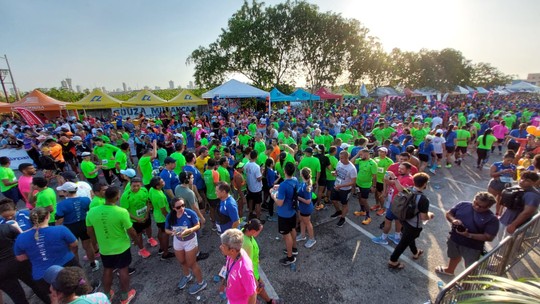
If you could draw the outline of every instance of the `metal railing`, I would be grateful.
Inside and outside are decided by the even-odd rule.
[[[528,222],[515,231],[514,234],[505,238],[493,249],[486,254],[447,284],[444,287],[439,293],[434,303],[439,304],[452,303],[458,303],[463,300],[473,297],[475,295],[467,294],[460,294],[461,291],[478,290],[485,288],[485,284],[472,284],[463,282],[473,279],[470,277],[481,275],[495,275],[500,276],[504,274],[508,271],[540,243],[540,213],[537,214]]]

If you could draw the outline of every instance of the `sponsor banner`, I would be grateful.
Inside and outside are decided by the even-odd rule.
[[[9,148],[5,149],[0,149],[0,157],[7,156],[10,160],[10,168],[14,170],[18,170],[18,166],[23,163],[29,163],[33,164],[34,163],[27,153],[25,149],[18,149]]]
[[[27,124],[31,126],[36,125],[41,125],[43,124],[40,118],[36,116],[33,112],[25,108],[19,107],[15,107],[17,108],[14,108],[23,118],[27,123]]]
[[[111,108],[113,114],[116,110],[124,118],[129,117],[134,118],[138,118],[142,113],[146,117],[150,118],[153,117],[158,117],[161,112],[169,110],[174,114],[180,112],[180,111],[189,112],[194,108],[196,110],[198,106],[194,104],[194,106],[170,107],[141,107],[119,108]]]

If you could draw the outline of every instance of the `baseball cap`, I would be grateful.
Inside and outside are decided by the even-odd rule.
[[[313,153],[313,149],[311,147],[307,147],[304,151],[306,153],[312,154]]]
[[[443,134],[444,133],[442,129],[437,129],[436,132],[436,134]]]
[[[65,268],[57,265],[53,265],[48,268],[45,272],[43,278],[46,282],[53,286],[53,288],[57,289],[59,287],[56,281],[59,273]]]
[[[75,183],[71,182],[65,182],[64,184],[56,188],[57,191],[63,191],[72,192],[76,192],[77,190],[77,186]]]
[[[133,169],[130,168],[125,170],[120,170],[120,173],[127,176],[127,177],[132,178],[136,176],[136,171]]]
[[[79,136],[74,136],[73,135],[72,140],[76,141],[80,141],[83,139]]]
[[[350,144],[344,143],[342,143],[340,147],[343,149],[348,149],[349,145]]]
[[[201,128],[203,126],[201,124],[197,124],[197,128]]]
[[[81,155],[81,157],[84,157],[91,156],[91,153],[89,152],[83,152]]]
[[[179,133],[175,133],[174,136],[179,138],[183,138],[183,135]]]
[[[378,151],[382,151],[383,152],[388,153],[388,149],[385,147],[380,147],[378,150]]]
[[[66,171],[62,173],[61,172],[61,176],[65,179],[69,181],[76,181],[78,178],[75,172],[73,171]]]
[[[164,164],[175,163],[176,161],[175,159],[169,156],[164,159]]]
[[[428,135],[424,138],[427,140],[432,140],[433,138],[433,136],[432,135]]]
[[[245,165],[246,164],[241,162],[237,164],[236,168],[239,169],[244,167]]]

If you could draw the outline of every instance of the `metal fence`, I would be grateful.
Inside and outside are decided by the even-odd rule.
[[[464,283],[464,281],[470,280],[472,276],[485,275],[495,275],[500,276],[504,274],[508,271],[533,249],[536,245],[540,243],[540,213],[533,217],[530,221],[515,231],[513,235],[507,237],[493,249],[443,287],[435,300],[435,304],[456,303],[474,296],[469,294],[460,294],[461,291],[470,290],[479,290],[485,288],[485,284],[476,284]]]

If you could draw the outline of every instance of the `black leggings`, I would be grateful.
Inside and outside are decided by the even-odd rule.
[[[477,162],[477,166],[481,166],[482,161],[487,159],[489,151],[491,150],[487,149],[484,149],[478,148],[477,151],[477,157],[478,155]]]
[[[103,173],[107,183],[110,185],[112,184],[113,174],[113,170],[115,169],[102,169]]]
[[[415,241],[419,236],[423,228],[418,228],[414,227],[405,221],[401,221],[402,225],[403,225],[402,230],[402,235],[401,239],[399,243],[396,247],[390,258],[390,261],[396,263],[399,259],[399,258],[408,246],[412,252],[415,256],[418,252]]]
[[[22,287],[19,282],[19,280],[23,281],[26,285],[30,287],[33,291],[44,303],[49,304],[50,302],[49,291],[48,287],[45,289],[39,287],[36,281],[32,280],[32,269],[29,261],[19,262],[11,260],[12,261],[6,261],[0,262],[0,290],[2,290],[11,298],[14,303],[20,303],[24,304],[29,303]]]

